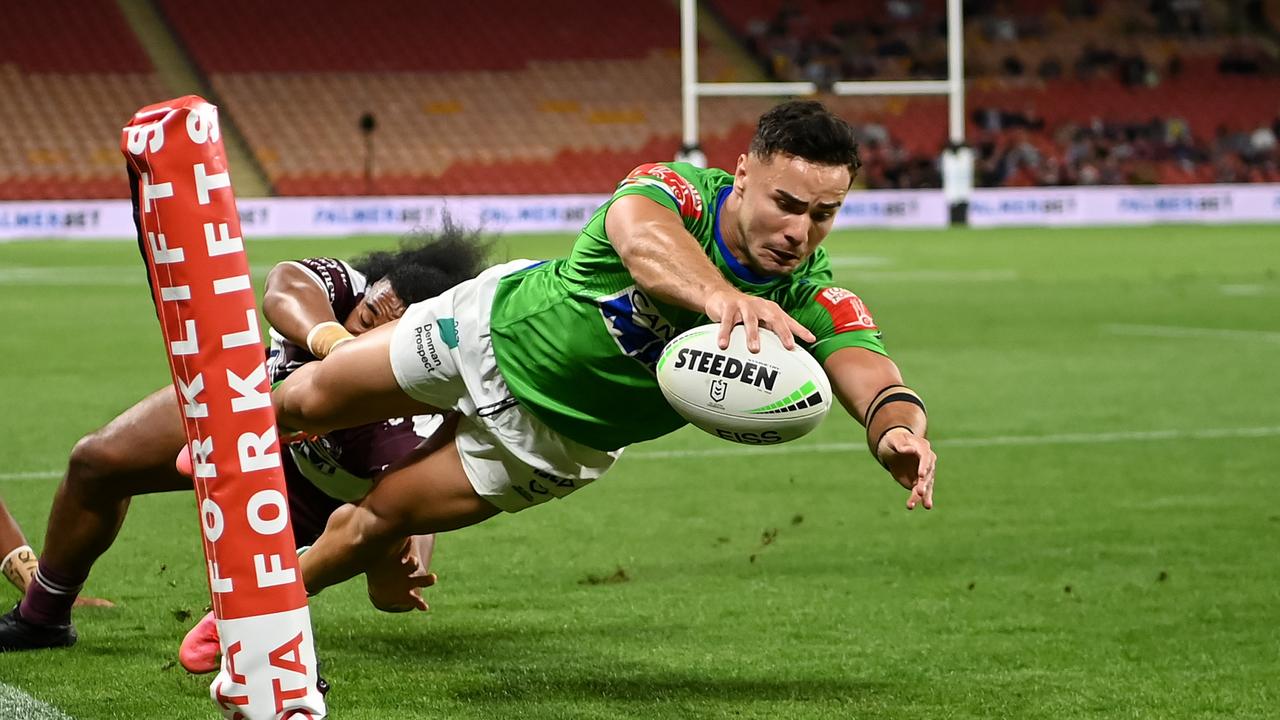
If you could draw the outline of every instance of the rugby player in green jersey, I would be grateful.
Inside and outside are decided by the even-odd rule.
[[[709,321],[721,323],[720,345],[725,348],[734,325],[744,325],[750,351],[759,351],[759,326],[773,330],[789,349],[798,341],[822,364],[840,401],[864,427],[870,450],[897,482],[910,491],[907,508],[932,507],[936,457],[927,440],[924,404],[902,381],[867,308],[853,292],[835,286],[823,242],[860,165],[852,128],[815,101],[782,103],[762,116],[748,152],[740,157],[734,173],[677,163],[643,164],[623,180],[578,236],[569,257],[548,262],[514,261],[493,268],[439,296],[411,306],[400,320],[365,334],[331,357],[298,369],[272,395],[283,428],[318,433],[381,419],[455,409],[462,415],[454,441],[391,468],[363,500],[332,513],[325,531],[301,561],[306,586],[311,593],[347,579],[394,553],[405,536],[452,530],[568,494],[601,476],[629,444],[662,436],[685,424],[660,395],[653,369],[664,345],[682,331]],[[422,605],[406,584],[404,606]]]

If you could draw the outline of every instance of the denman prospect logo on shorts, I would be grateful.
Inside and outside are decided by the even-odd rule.
[[[415,331],[415,346],[417,355],[424,368],[429,372],[433,372],[441,366],[442,362],[433,340],[433,322],[418,327]]]
[[[458,347],[458,334],[456,322],[454,318],[440,318],[436,321],[439,328],[439,335],[448,348],[455,349]]]

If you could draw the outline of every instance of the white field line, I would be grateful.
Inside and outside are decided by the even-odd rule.
[[[17,688],[0,682],[0,718],[10,718],[28,720],[73,720],[70,716],[34,698]]]
[[[828,260],[833,268],[855,268],[857,280],[896,282],[996,282],[1017,280],[1020,276],[1014,269],[1004,269],[945,270],[937,269],[917,269],[913,270],[891,269],[895,263],[892,258],[877,256],[843,255],[831,255]]]
[[[146,273],[139,264],[126,274],[126,268],[118,266],[60,266],[0,268],[0,285],[35,285],[120,286],[134,284],[145,284]]]
[[[79,286],[141,286],[146,284],[146,271],[140,262],[136,265],[82,266],[25,266],[0,268],[0,285]],[[250,273],[255,277],[265,276],[274,266],[263,264],[250,264]]]
[[[0,473],[0,481],[15,481],[32,480],[49,479],[61,477],[63,473],[60,471],[47,470],[49,471],[31,471],[7,473]]]
[[[145,271],[140,263],[127,265],[17,266],[0,268],[0,284],[42,284],[49,285],[82,284],[115,285],[136,283],[139,278],[145,278]],[[890,281],[935,281],[982,282],[1015,280],[1020,276],[1012,269],[945,270],[937,269],[896,270],[886,268],[892,264],[891,259],[871,256],[843,256],[831,258],[832,267],[858,268],[860,278]],[[265,264],[250,264],[251,273],[258,276],[267,272],[274,266]]]
[[[849,255],[845,256],[831,255],[829,261],[832,267],[845,268],[881,268],[894,264],[891,258],[879,256],[869,256]]]
[[[933,441],[933,446],[940,448],[978,448],[1008,446],[1026,446],[1072,444],[1091,444],[1232,438],[1252,438],[1280,436],[1280,425],[1242,428],[1216,428],[1196,430],[1168,430],[1097,433],[1072,433],[1018,436],[1012,435],[971,438],[945,438]],[[690,450],[652,451],[625,452],[624,457],[640,460],[657,460],[755,455],[812,454],[838,453],[867,450],[864,442],[787,445],[765,448],[739,446]]]
[[[0,245],[22,243],[64,243],[68,242],[98,244],[129,243],[137,243],[137,237],[124,235],[111,237],[84,237],[70,238],[50,236],[34,236],[0,237]],[[330,241],[351,239],[352,236],[277,235],[255,236],[251,239],[254,244],[268,242],[306,240]],[[397,234],[389,231],[386,236],[392,236]]]
[[[1109,324],[1103,326],[1104,330],[1113,334],[1169,338],[1204,338],[1209,337],[1239,339],[1260,340],[1280,342],[1280,332],[1257,330],[1249,330],[1153,325],[1125,324]]]
[[[1196,430],[1165,430],[1098,433],[1069,433],[1038,435],[1010,435],[968,438],[945,438],[933,441],[933,446],[941,448],[979,448],[1005,446],[1025,446],[1071,444],[1095,444],[1157,441],[1256,438],[1280,436],[1280,425],[1239,428],[1212,428]],[[692,458],[731,457],[750,455],[825,454],[865,450],[865,444],[860,442],[786,445],[765,448],[742,446],[685,450],[629,451],[623,457],[641,460],[658,460]],[[15,481],[49,479],[61,477],[62,471],[48,470],[10,473],[0,473],[0,481]]]
[[[963,271],[939,270],[881,270],[864,268],[857,273],[856,278],[857,282],[872,282],[876,281],[891,282],[1002,282],[1018,280],[1020,274],[1010,269],[982,269]]]
[[[1232,296],[1254,296],[1267,294],[1268,290],[1267,286],[1259,284],[1229,284],[1220,286],[1220,291],[1223,295]]]

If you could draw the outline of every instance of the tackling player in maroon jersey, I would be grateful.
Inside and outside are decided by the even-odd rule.
[[[175,469],[174,459],[187,442],[172,386],[152,393],[99,430],[81,439],[72,450],[64,477],[56,493],[37,570],[19,605],[0,619],[0,651],[70,646],[77,638],[70,611],[95,561],[113,544],[134,495],[192,489],[192,482]],[[282,380],[305,363],[325,357],[356,336],[398,318],[409,304],[431,297],[475,275],[484,266],[486,247],[473,235],[448,222],[440,234],[409,236],[397,252],[375,252],[348,263],[328,257],[281,263],[268,275],[262,310],[273,330],[268,366],[273,383]],[[359,499],[370,487],[372,478],[409,454],[448,419],[422,416],[377,422],[310,439],[283,454],[295,540],[300,547],[310,544],[323,530],[329,514],[345,502]],[[406,566],[397,555],[369,569],[370,593],[375,605],[391,607],[378,599],[378,575],[404,573]],[[425,573],[431,547],[430,540],[404,544],[401,550],[421,552],[422,558],[408,558],[408,569]]]

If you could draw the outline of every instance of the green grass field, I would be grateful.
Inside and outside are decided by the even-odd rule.
[[[568,499],[442,537],[430,614],[389,616],[369,608],[360,581],[326,591],[312,604],[335,719],[413,718],[1271,718],[1280,713],[1280,485],[1280,227],[1132,229],[845,233],[828,240],[840,280],[867,300],[899,365],[928,402],[940,461],[935,511],[904,511],[906,495],[868,456],[858,426],[838,409],[811,438],[773,450],[741,450],[691,429],[631,450],[610,476]],[[169,378],[137,251],[131,243],[0,243],[0,303],[10,327],[0,338],[0,492],[38,547],[56,478],[74,441]],[[0,680],[78,718],[214,718],[206,683],[175,666],[177,642],[208,602],[191,495],[139,498],[116,546],[95,569],[88,591],[117,600],[117,609],[77,611],[81,643],[70,651],[0,655]],[[277,260],[316,254],[346,256],[390,241],[368,239],[251,242],[256,284]],[[509,237],[502,250],[512,257],[561,255],[570,238]]]

